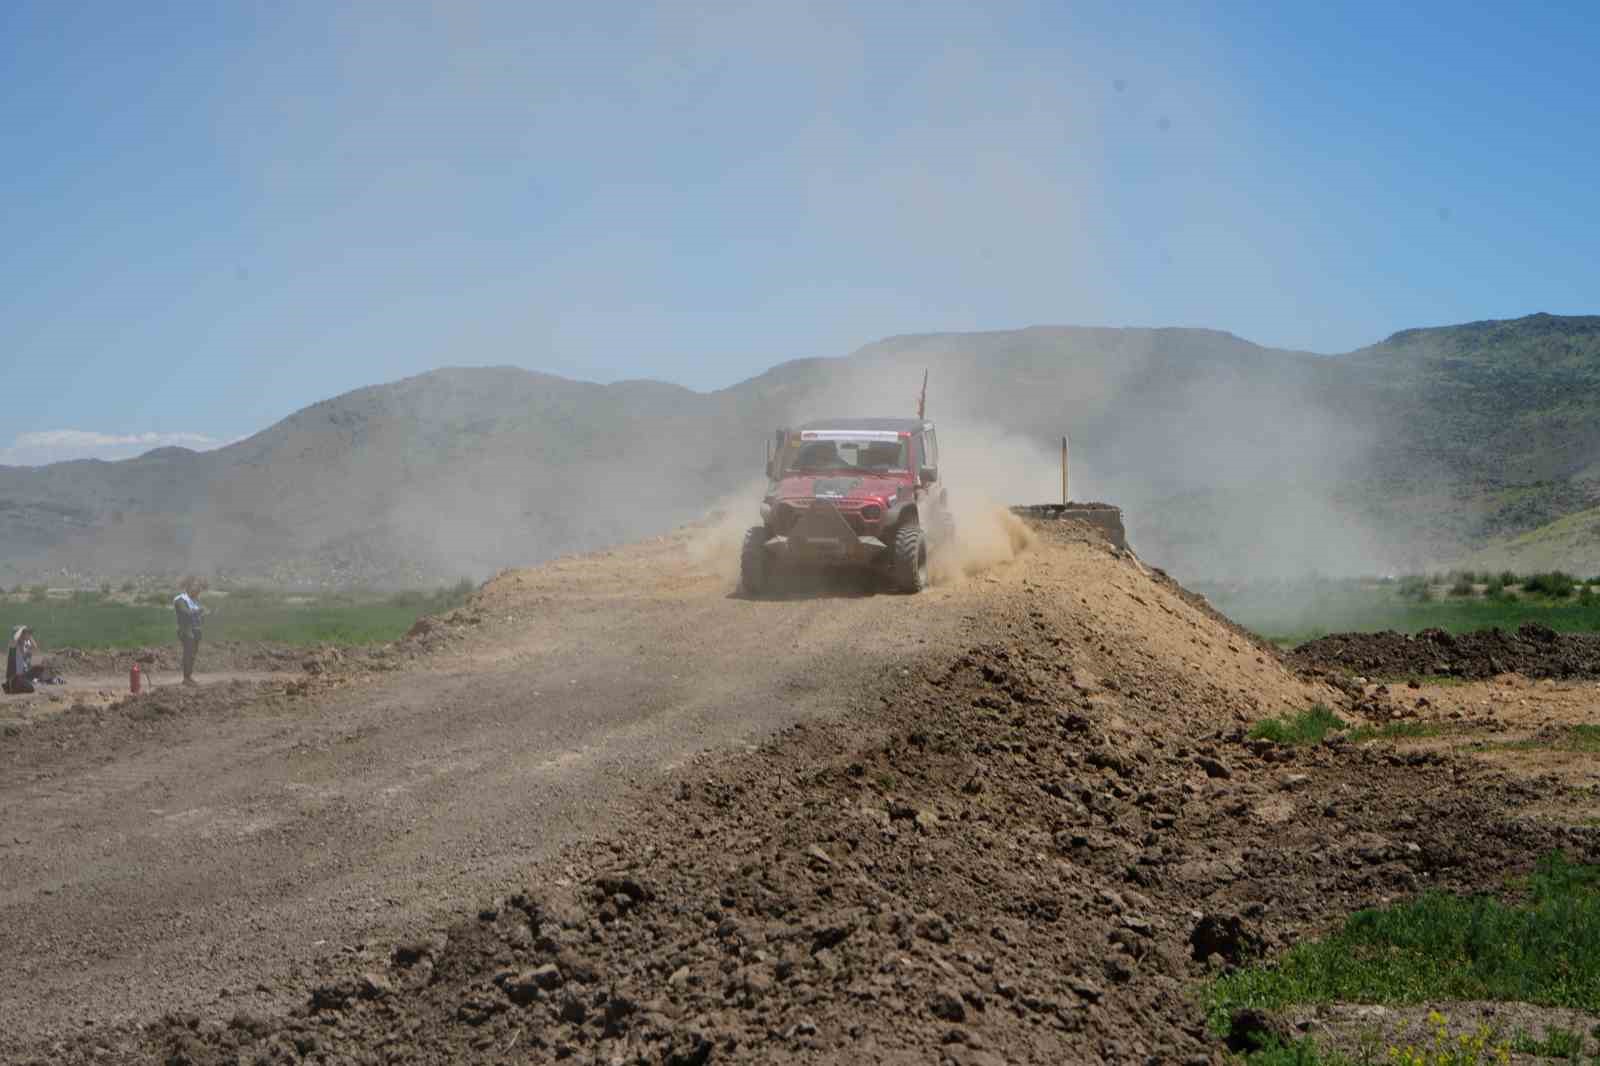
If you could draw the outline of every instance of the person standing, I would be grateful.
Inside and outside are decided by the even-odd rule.
[[[184,685],[194,685],[193,672],[196,657],[201,638],[202,620],[205,610],[198,600],[205,586],[201,579],[190,578],[183,583],[183,590],[173,601],[177,619],[178,634],[182,648],[182,672]]]

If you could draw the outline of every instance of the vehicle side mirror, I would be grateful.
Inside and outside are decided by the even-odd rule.
[[[920,484],[925,486],[933,484],[939,480],[937,467],[931,466],[924,466],[920,468],[919,475]]]

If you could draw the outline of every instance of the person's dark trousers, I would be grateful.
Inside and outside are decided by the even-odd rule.
[[[35,691],[28,672],[18,672],[17,653],[15,647],[8,649],[5,683],[1,687],[6,694],[18,694],[31,693]]]
[[[180,638],[182,645],[182,675],[185,680],[192,679],[193,670],[200,639],[200,635],[187,635],[181,634]]]

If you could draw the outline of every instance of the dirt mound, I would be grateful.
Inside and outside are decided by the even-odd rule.
[[[1600,634],[1561,634],[1535,622],[1525,622],[1513,634],[1494,628],[1456,635],[1432,628],[1411,636],[1395,632],[1333,634],[1301,645],[1292,651],[1292,660],[1302,667],[1389,678],[1419,675],[1483,679],[1510,672],[1533,678],[1600,678]]]
[[[30,718],[9,714],[0,718],[0,780],[12,773],[47,780],[56,768],[34,770],[48,762],[93,763],[116,757],[125,758],[161,745],[164,739],[199,720],[218,725],[247,713],[258,714],[300,698],[293,685],[256,681],[216,681],[194,689],[171,684],[135,696],[125,695],[109,700],[79,697],[46,715]],[[14,704],[3,709],[14,712]]]
[[[126,649],[102,649],[52,648],[46,650],[45,657],[60,673],[103,676],[126,675],[131,665],[138,662],[143,670],[177,671],[181,665],[181,650],[175,640],[171,645],[157,645]],[[299,669],[303,651],[294,647],[258,642],[207,641],[202,644],[199,662],[202,671],[291,671]]]
[[[1525,816],[1547,790],[1433,752],[1387,753],[1339,741],[1299,750],[1248,737],[1250,719],[1337,696],[1298,678],[1169,582],[1094,536],[1061,528],[1014,564],[963,585],[961,642],[902,659],[874,683],[837,688],[840,715],[791,726],[754,750],[706,753],[614,808],[607,829],[527,868],[523,891],[465,901],[435,933],[399,940],[351,940],[297,978],[299,1007],[271,1012],[246,1007],[225,987],[214,1004],[117,1029],[102,1025],[15,1050],[7,1061],[185,1064],[500,1061],[667,1064],[764,1063],[1208,1063],[1221,1057],[1195,991],[1207,974],[1312,935],[1352,911],[1426,888],[1497,888],[1556,844],[1582,856],[1600,853],[1597,831],[1545,827]],[[495,582],[484,595],[482,635],[531,607],[560,630],[610,597],[638,613],[626,572],[611,587],[585,575],[604,560],[577,560]],[[796,607],[716,597],[743,615],[800,617]],[[810,656],[805,684],[830,665]]]
[[[1305,754],[1245,740],[1242,730],[1128,729],[1084,699],[1049,643],[986,645],[905,684],[882,711],[888,738],[861,749],[849,724],[795,729],[761,752],[693,771],[610,839],[570,851],[540,888],[489,902],[438,936],[352,953],[309,986],[304,1007],[284,1017],[169,1018],[119,1049],[129,1059],[201,1064],[247,1061],[482,1061],[552,1059],[589,1063],[838,1062],[1208,1062],[1218,1053],[1191,990],[1208,971],[1290,943],[1327,918],[1426,885],[1468,884],[1524,867],[1562,835],[1528,826],[1512,833],[1497,811],[1518,806],[1516,795],[1488,784],[1477,797],[1440,796],[1455,770],[1437,760],[1399,767],[1370,752],[1324,749]]]
[[[1297,750],[1246,737],[1249,718],[1325,697],[1133,561],[1086,540],[1031,553],[969,611],[965,650],[929,652],[865,691],[843,716],[791,727],[751,753],[705,755],[618,811],[609,831],[530,869],[525,890],[463,906],[456,921],[428,937],[348,946],[303,982],[300,1007],[271,1015],[219,1005],[138,1027],[78,1033],[33,1054],[36,1060],[163,1063],[548,1061],[669,1065],[753,1062],[902,1063],[1215,1062],[1219,1056],[1194,990],[1208,972],[1299,940],[1354,909],[1421,889],[1499,885],[1552,845],[1593,852],[1596,834],[1537,826],[1519,817],[1538,792],[1430,754],[1398,757],[1339,743]],[[515,587],[507,582],[494,592],[512,610]]]

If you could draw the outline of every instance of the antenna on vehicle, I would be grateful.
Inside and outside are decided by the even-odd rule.
[[[925,369],[923,381],[918,403],[917,416],[919,421],[922,421],[925,417],[926,394],[928,381],[928,370]]]

